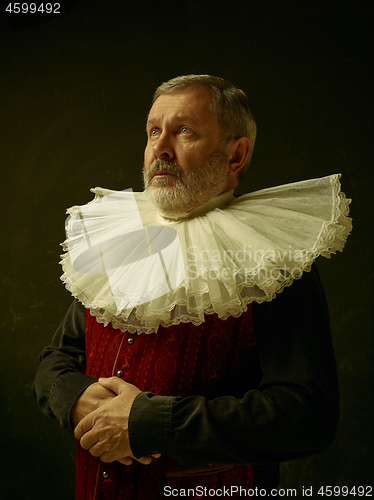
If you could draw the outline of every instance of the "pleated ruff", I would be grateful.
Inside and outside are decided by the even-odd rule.
[[[225,321],[220,320],[216,314],[207,316],[205,322],[197,326],[182,323],[174,327],[160,328],[157,335],[132,335],[101,324],[87,311],[86,318],[87,374],[97,377],[118,376],[144,390],[160,395],[186,396],[198,394],[210,399],[221,396],[230,395],[240,398],[251,388],[257,388],[261,378],[261,373],[256,354],[257,344],[253,333],[252,310],[251,305],[240,318],[230,318]],[[235,486],[250,489],[253,485],[252,466],[237,466],[231,470],[217,474],[185,478],[166,478],[164,474],[185,469],[178,460],[162,457],[145,466],[136,462],[129,467],[116,462],[109,464],[102,463],[80,447],[78,441],[77,446],[77,500],[154,500],[165,499],[164,490],[166,486],[179,489],[202,487],[213,489]],[[191,496],[188,498],[211,498],[208,496]]]
[[[320,256],[329,257],[337,251],[342,251],[352,227],[348,212],[350,202],[341,191],[338,174],[265,189],[235,198],[232,191],[219,195],[190,213],[170,216],[160,213],[144,193],[117,192],[96,188],[94,200],[85,206],[70,208],[66,227],[67,239],[63,245],[65,252],[61,261],[64,272],[62,279],[69,291],[105,325],[112,323],[115,328],[133,333],[156,333],[160,326],[167,327],[183,323],[202,324],[206,315],[217,314],[221,320],[242,315],[249,303],[270,301],[304,272],[309,271],[314,260]]]

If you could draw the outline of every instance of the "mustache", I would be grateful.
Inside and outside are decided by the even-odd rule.
[[[171,173],[175,175],[179,181],[184,182],[184,177],[185,175],[183,169],[176,163],[170,160],[164,160],[156,159],[150,166],[146,174],[147,182],[148,183],[151,181],[154,174],[161,171],[165,173]]]

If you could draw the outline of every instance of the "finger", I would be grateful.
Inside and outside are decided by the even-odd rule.
[[[111,463],[118,460],[122,460],[121,455],[118,456],[118,455],[112,452],[106,451],[108,452],[104,452],[104,450],[102,450],[101,454],[96,456],[100,456],[100,460],[105,463]],[[126,461],[127,459],[131,459],[132,461],[131,457],[125,457]],[[91,452],[91,448],[90,450],[90,454]]]
[[[94,456],[100,456],[101,461],[106,463],[110,463],[114,461],[117,461],[126,465],[131,465],[134,459],[135,460],[144,465],[149,465],[152,461],[152,456],[145,456],[138,459],[129,457],[119,458],[115,457],[114,453],[109,452],[98,454],[98,447],[94,446],[88,451]]]
[[[151,456],[156,459],[160,458],[161,456],[161,454],[152,454]]]
[[[89,414],[80,421],[76,427],[74,431],[74,436],[79,440],[86,433],[92,429],[93,425],[92,417],[91,419]]]
[[[146,456],[142,457],[138,459],[136,459],[136,460],[144,465],[149,465],[152,461],[152,460],[151,456]]]
[[[118,395],[127,383],[125,381],[118,377],[112,377],[108,378],[100,378],[99,381],[100,385],[101,385],[105,388],[112,391],[113,392]]]
[[[111,463],[115,461],[119,461],[125,465],[131,465],[134,459],[145,465],[147,465],[152,462],[152,458],[149,456],[141,457],[139,460],[129,456],[122,458],[115,453],[109,451],[104,453],[101,447],[101,453],[99,453],[100,447],[95,445],[88,451],[94,456],[100,456],[100,460],[105,463]]]
[[[90,453],[94,446],[96,451],[99,446],[101,447],[101,453],[96,454],[93,456],[100,456],[100,454],[104,451],[102,448],[103,444],[100,441],[99,436],[95,433],[91,431],[84,434],[80,440],[80,444],[82,448],[86,450],[90,450]]]
[[[88,450],[91,455],[95,457],[100,457],[106,454],[101,443],[98,442],[98,443],[93,444],[92,446],[88,448],[83,448],[87,450]],[[107,463],[114,461],[112,460],[105,460]]]
[[[122,459],[120,459],[116,460],[124,465],[128,466],[132,464],[133,463],[133,459],[130,457],[126,457]]]

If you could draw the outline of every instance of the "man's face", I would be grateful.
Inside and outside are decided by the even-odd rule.
[[[209,93],[205,89],[195,88],[162,95],[154,103],[149,114],[147,124],[147,132],[148,140],[145,150],[143,176],[146,190],[161,209],[167,213],[175,213],[188,212],[217,195],[225,191],[228,178],[228,160],[225,147],[220,144],[220,127],[217,119],[208,109],[211,98]]]

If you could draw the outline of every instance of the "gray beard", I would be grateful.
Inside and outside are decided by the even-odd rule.
[[[227,181],[229,167],[226,163],[226,153],[225,149],[220,149],[210,157],[208,161],[202,164],[196,164],[190,172],[184,172],[182,168],[175,162],[167,160],[155,160],[151,165],[146,174],[143,166],[143,177],[145,190],[157,207],[161,209],[164,213],[180,213],[189,212],[215,196],[223,192]],[[152,175],[159,170],[172,173],[176,176],[169,178],[152,179]]]

